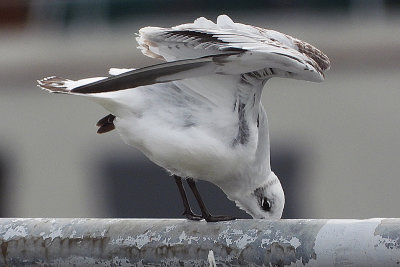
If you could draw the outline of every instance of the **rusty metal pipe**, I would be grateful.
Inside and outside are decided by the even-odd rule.
[[[400,263],[400,219],[338,220],[280,220],[276,221],[260,220],[239,220],[215,223],[197,222],[178,219],[0,219],[0,245],[1,249],[0,266],[31,265],[74,266],[137,266],[150,265],[173,266],[206,266],[210,263],[208,257],[213,256],[217,265],[262,265],[283,266],[288,265],[297,266],[331,266],[344,265],[367,266],[392,266]]]

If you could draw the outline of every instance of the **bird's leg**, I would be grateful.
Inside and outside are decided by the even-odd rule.
[[[187,181],[198,203],[202,213],[202,217],[208,222],[226,221],[231,220],[235,220],[236,218],[229,216],[214,216],[210,214],[205,205],[196,186],[195,182],[192,178],[188,178]]]
[[[184,207],[184,211],[182,215],[184,215],[187,219],[192,220],[201,220],[202,218],[202,216],[194,214],[191,209],[186,195],[185,190],[183,186],[181,177],[174,175],[175,181],[178,187],[183,203]]]

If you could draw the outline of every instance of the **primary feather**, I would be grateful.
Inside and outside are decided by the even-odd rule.
[[[329,58],[316,48],[305,42],[282,33],[253,26],[234,22],[226,15],[219,16],[216,24],[204,18],[197,19],[194,23],[181,25],[170,28],[148,27],[142,28],[139,32],[137,39],[139,47],[144,54],[151,57],[159,58],[169,61],[227,53],[234,51],[239,51],[252,55],[248,60],[255,61],[264,60],[264,67],[275,68],[291,73],[281,73],[282,76],[315,81],[321,81],[325,71],[329,69],[330,63]],[[257,70],[258,64],[254,64],[255,69],[249,69],[247,72]]]

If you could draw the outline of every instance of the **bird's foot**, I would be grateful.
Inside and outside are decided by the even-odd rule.
[[[188,220],[192,220],[199,221],[203,219],[204,218],[200,215],[195,214],[191,211],[184,211],[184,213],[182,215],[186,217]]]
[[[231,216],[219,215],[216,216],[212,215],[208,214],[210,215],[204,216],[203,217],[207,222],[211,222],[228,221],[238,219],[236,218]]]

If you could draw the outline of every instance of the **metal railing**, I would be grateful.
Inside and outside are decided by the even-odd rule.
[[[339,266],[343,265],[366,266],[391,266],[400,264],[400,219],[336,220],[241,220],[213,223],[189,221],[181,219],[52,219],[0,219],[0,266],[19,266],[23,265],[60,266],[144,266],[148,265],[169,266],[207,266],[215,260],[217,266],[263,265],[268,266]]]

